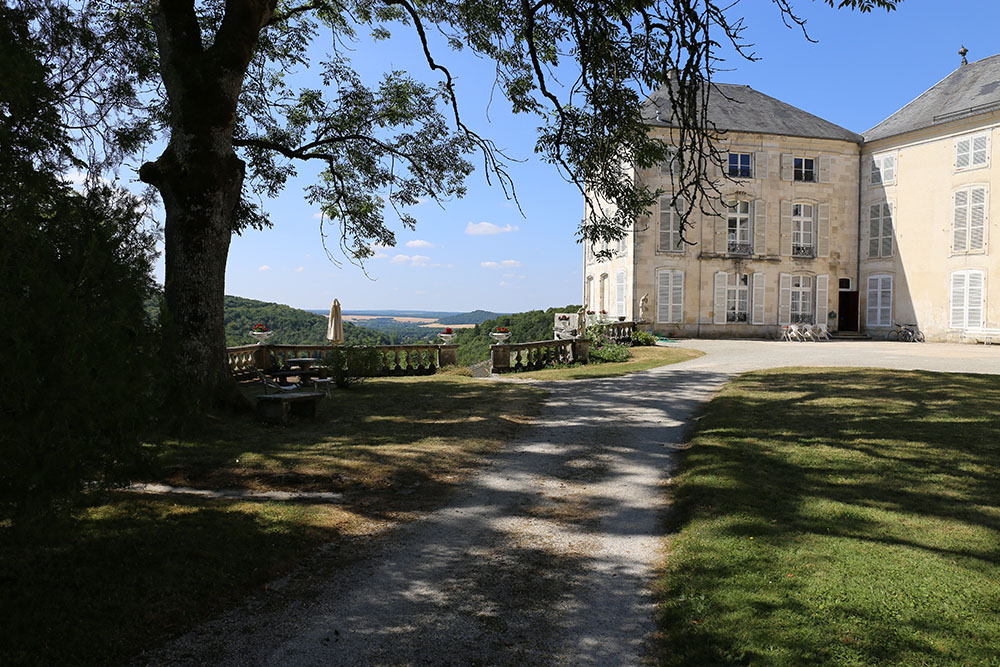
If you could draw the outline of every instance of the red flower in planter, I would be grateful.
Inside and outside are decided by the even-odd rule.
[[[510,332],[509,328],[503,326],[499,326],[495,328],[494,332],[497,333],[510,333]]]
[[[444,332],[446,334],[451,334],[453,333],[452,328],[448,327],[447,327]]]
[[[265,332],[269,331],[268,327],[262,324],[259,323],[254,325],[252,330],[255,332]]]

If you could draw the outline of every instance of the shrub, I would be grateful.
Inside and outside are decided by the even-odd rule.
[[[650,333],[645,331],[634,331],[631,337],[632,345],[635,346],[653,346],[656,342],[656,337]]]
[[[627,361],[631,355],[627,346],[616,342],[609,337],[607,324],[593,324],[587,327],[587,337],[591,340],[590,359],[597,362],[620,362]]]
[[[627,346],[617,343],[610,342],[598,347],[591,347],[589,355],[592,361],[605,362],[622,362],[626,361],[630,358],[631,354]]]
[[[377,349],[370,347],[335,346],[324,355],[323,363],[327,368],[336,386],[340,388],[346,388],[362,382],[366,379],[378,375],[382,367],[382,359],[381,354]]]

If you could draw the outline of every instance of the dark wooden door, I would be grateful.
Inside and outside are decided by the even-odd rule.
[[[855,332],[859,330],[859,314],[858,310],[859,294],[857,291],[839,291],[839,297],[838,320],[838,330],[843,331],[851,331]]]

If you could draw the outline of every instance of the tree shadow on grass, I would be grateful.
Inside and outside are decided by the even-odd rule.
[[[1000,574],[1000,381],[994,377],[855,369],[848,371],[787,371],[745,375],[713,402],[688,453],[674,496],[674,547],[660,593],[664,642],[663,664],[832,662],[836,663],[975,662],[996,658],[986,647],[1000,643],[995,621]],[[691,603],[701,594],[703,610]]]

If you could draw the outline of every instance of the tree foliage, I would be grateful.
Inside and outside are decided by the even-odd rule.
[[[726,45],[752,60],[738,4],[716,0],[540,0],[168,0],[128,3],[99,0],[8,0],[31,21],[66,126],[75,129],[93,166],[117,165],[158,138],[166,143],[162,155],[139,168],[139,177],[159,191],[165,207],[166,301],[179,335],[173,389],[191,397],[216,390],[227,378],[222,358],[225,267],[231,234],[270,224],[262,199],[276,195],[305,162],[319,162],[323,169],[305,193],[325,214],[321,228],[355,261],[371,256],[373,244],[395,245],[395,232],[384,216],[387,206],[394,209],[405,228],[417,223],[409,208],[422,199],[444,200],[463,195],[475,159],[487,177],[513,195],[507,156],[459,112],[459,88],[447,65],[452,52],[465,49],[495,65],[494,88],[515,113],[533,114],[540,122],[535,152],[578,188],[587,205],[577,235],[588,243],[619,239],[660,195],[630,176],[634,170],[672,159],[678,161],[673,192],[691,207],[711,205],[719,193],[705,177],[721,157],[716,148],[719,134],[706,118],[707,98],[719,51]],[[431,83],[404,71],[388,71],[376,82],[365,82],[349,58],[351,42],[360,38],[388,39],[399,30],[415,33],[421,48],[415,63]],[[647,131],[644,104],[649,94],[663,87],[669,102],[659,113],[673,127],[675,152]],[[864,11],[893,8],[902,0],[823,0],[827,5]],[[783,21],[805,27],[788,0],[773,0]],[[321,35],[331,47],[320,59],[311,54]],[[311,69],[321,84],[301,86],[303,71]]]
[[[518,343],[551,340],[554,334],[554,315],[561,312],[570,313],[577,313],[582,306],[576,305],[569,305],[562,308],[551,308],[544,310],[534,310],[499,316],[485,321],[472,328],[455,330],[455,337],[452,342],[458,346],[457,355],[459,364],[470,365],[489,359],[489,346],[496,342],[489,334],[499,326],[507,327],[511,331],[510,343]]]
[[[324,345],[329,343],[326,336],[329,321],[325,316],[284,305],[232,296],[225,296],[225,321],[227,346],[245,345],[256,342],[249,333],[255,324],[263,324],[275,333],[267,342],[278,344]],[[383,345],[392,344],[392,338],[385,333],[344,322],[345,345]]]
[[[141,201],[108,185],[95,185],[80,194],[55,177],[69,166],[69,145],[51,104],[59,92],[46,84],[45,69],[30,38],[27,18],[0,6],[0,49],[8,74],[0,82],[0,170],[4,175],[0,198],[0,294],[6,354],[0,368],[0,411],[5,417],[0,434],[0,510],[12,509],[20,522],[53,512],[87,484],[111,483],[139,458],[139,436],[150,420],[155,352],[153,336],[144,314],[144,302],[152,292],[151,268],[155,237],[145,229]]]

